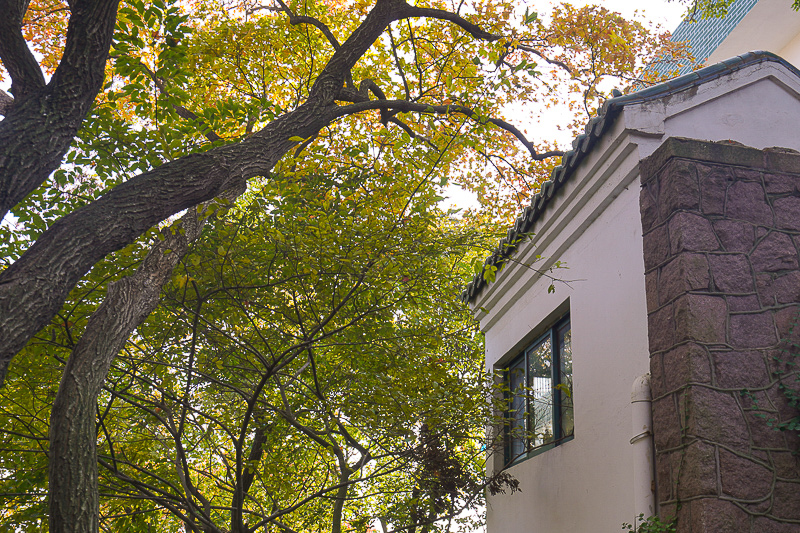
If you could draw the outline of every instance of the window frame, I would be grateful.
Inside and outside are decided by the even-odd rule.
[[[508,467],[562,444],[574,438],[574,405],[570,400],[573,423],[571,433],[562,436],[565,415],[563,395],[572,398],[572,393],[565,393],[557,386],[562,383],[563,375],[562,352],[559,340],[559,333],[571,331],[571,321],[569,311],[555,321],[542,333],[529,342],[509,361],[501,367],[506,409],[503,415],[503,466]],[[531,446],[528,437],[524,438],[522,451],[515,455],[513,449],[521,438],[509,435],[515,428],[512,424],[512,411],[511,407],[514,394],[511,385],[511,371],[522,362],[525,369],[525,387],[529,388],[530,378],[530,363],[527,356],[548,339],[550,343],[550,394],[551,402],[550,413],[553,439],[538,445]],[[531,394],[525,393],[525,405],[524,432],[530,431],[532,411],[530,404],[535,400]],[[570,337],[570,354],[571,352],[571,335]]]

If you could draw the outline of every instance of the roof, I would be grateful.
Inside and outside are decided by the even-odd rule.
[[[573,149],[562,155],[562,164],[554,169],[549,180],[542,184],[540,191],[533,197],[529,206],[525,208],[491,255],[485,259],[482,271],[474,277],[461,294],[462,302],[473,302],[482,289],[488,284],[483,277],[487,267],[495,266],[498,273],[527,234],[531,232],[535,224],[541,217],[554,196],[575,173],[576,169],[603,136],[611,127],[626,106],[659,99],[702,84],[758,63],[767,62],[777,62],[800,77],[800,71],[777,55],[767,52],[749,52],[645,89],[607,100],[603,105],[598,115],[588,122],[583,133],[572,142]]]

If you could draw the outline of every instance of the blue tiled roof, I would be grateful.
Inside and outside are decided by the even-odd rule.
[[[464,302],[472,302],[487,284],[483,275],[487,267],[496,267],[498,273],[516,250],[524,235],[532,231],[536,222],[540,219],[547,206],[560,188],[573,176],[575,170],[600,139],[605,132],[609,130],[625,106],[655,100],[690,88],[757,63],[768,62],[777,62],[800,77],[799,70],[773,53],[762,52],[749,52],[639,91],[607,100],[602,107],[598,115],[590,120],[585,127],[585,133],[578,136],[572,143],[573,149],[562,155],[562,164],[553,170],[550,180],[543,184],[539,193],[533,197],[529,206],[524,209],[492,254],[485,260],[483,270],[472,279],[460,296]]]
[[[708,58],[754,6],[759,0],[735,0],[729,7],[725,16],[717,18],[713,17],[694,20],[684,19],[672,34],[671,40],[675,42],[688,41],[695,63],[685,65],[678,71],[678,75],[686,74],[704,62]],[[668,74],[675,66],[665,61],[655,64],[652,68],[659,74]]]

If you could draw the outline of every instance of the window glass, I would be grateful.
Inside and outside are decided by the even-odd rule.
[[[551,441],[553,437],[552,417],[553,405],[552,382],[551,378],[552,372],[552,343],[549,335],[527,351],[529,383],[528,398],[529,407],[530,447],[539,446]]]
[[[574,431],[574,424],[572,391],[573,387],[572,380],[572,354],[570,324],[567,322],[558,329],[558,352],[560,363],[560,382],[559,391],[561,406],[561,438],[573,435]]]
[[[508,376],[509,382],[509,388],[511,392],[511,400],[509,405],[508,424],[510,441],[509,454],[512,457],[517,457],[524,453],[526,448],[527,419],[526,384],[525,362],[524,358],[518,361],[515,365],[509,368]]]
[[[563,317],[518,356],[504,371],[508,395],[506,419],[506,462],[510,463],[525,457],[529,451],[541,447],[557,445],[574,434],[572,361],[571,337],[569,317]]]

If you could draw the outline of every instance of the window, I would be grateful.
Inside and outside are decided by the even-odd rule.
[[[565,316],[532,343],[503,370],[507,394],[507,410],[505,420],[505,463],[509,464],[526,457],[528,453],[534,450],[538,451],[555,446],[571,438],[574,434],[572,384],[572,360],[569,316]]]

